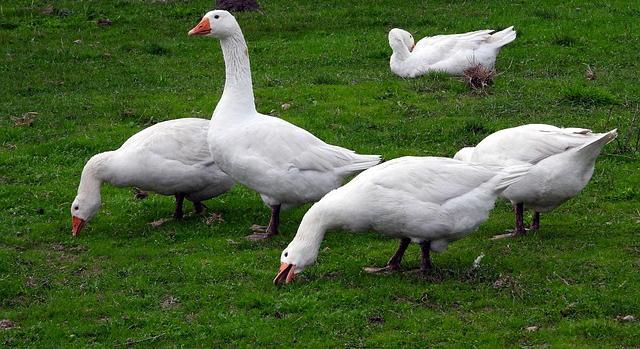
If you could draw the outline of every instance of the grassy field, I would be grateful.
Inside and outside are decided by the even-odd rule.
[[[113,149],[139,130],[162,120],[194,116],[209,118],[222,91],[225,67],[217,40],[186,37],[213,1],[26,1],[0,2],[0,321],[0,347],[226,346],[359,347],[640,347],[640,322],[622,320],[625,315],[640,317],[640,154],[638,150],[640,94],[640,3],[628,1],[592,2],[570,1],[505,2],[501,1],[442,2],[386,1],[261,1],[262,12],[236,14],[249,46],[258,109],[300,125],[328,142],[390,159],[401,155],[447,156],[501,128],[531,123],[586,127],[602,132],[617,127],[621,136],[604,150],[591,182],[581,195],[542,218],[542,230],[523,238],[492,241],[488,238],[513,226],[510,205],[501,201],[482,228],[434,257],[436,270],[425,276],[407,272],[380,276],[363,273],[362,266],[384,264],[398,243],[376,234],[328,233],[316,265],[304,272],[294,284],[276,289],[271,283],[279,265],[279,254],[292,238],[307,206],[283,213],[282,235],[262,244],[243,240],[251,223],[267,222],[267,211],[256,193],[241,187],[206,204],[225,219],[208,225],[199,216],[153,228],[148,222],[171,216],[174,199],[155,195],[136,201],[130,189],[103,188],[103,208],[77,239],[71,237],[69,208],[85,161],[95,153]],[[458,78],[436,75],[413,80],[398,79],[389,70],[386,32],[395,25],[413,32],[415,37],[501,27],[515,25],[519,37],[498,56],[496,84],[483,93],[471,93]],[[407,270],[418,266],[419,249],[412,245],[403,262]],[[480,268],[472,270],[472,261],[484,252]],[[595,72],[595,81],[584,77],[588,66]],[[27,112],[32,125],[17,125]]]

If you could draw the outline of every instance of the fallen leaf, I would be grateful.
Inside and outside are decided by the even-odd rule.
[[[204,223],[207,225],[211,225],[214,223],[220,222],[224,222],[224,220],[221,213],[217,213],[213,212],[209,215],[210,216],[205,218]]]
[[[4,320],[0,320],[0,329],[9,329],[15,327],[15,325],[11,320],[7,319],[2,319]]]
[[[620,315],[616,317],[616,320],[620,322],[631,322],[635,321],[635,317],[632,315],[626,315],[624,316]]]
[[[288,110],[291,106],[291,104],[289,103],[283,103],[281,106],[282,109],[284,110]]]
[[[27,112],[22,115],[22,117],[11,117],[11,120],[14,122],[15,126],[28,126],[32,125],[35,120],[35,117],[39,114],[36,112]]]
[[[139,188],[135,187],[134,189],[133,187],[134,194],[134,198],[140,200],[142,200],[148,197],[149,194],[145,191],[144,191]]]
[[[163,218],[158,220],[148,223],[148,224],[155,228],[156,228],[161,226],[172,219],[168,218]]]
[[[485,256],[484,252],[483,254],[482,252],[474,261],[472,264],[472,268],[470,269],[474,270],[480,267],[480,263],[481,261]]]
[[[81,44],[82,42],[82,40],[80,39],[76,39],[78,40],[74,40],[73,43],[76,44]]]
[[[163,301],[161,304],[162,308],[167,309],[173,308],[178,306],[180,303],[179,299],[175,297],[171,296],[167,296]]]
[[[525,330],[528,332],[533,332],[538,331],[539,327],[537,326],[530,326],[525,328]]]
[[[101,26],[110,26],[112,23],[113,22],[109,19],[107,18],[101,18],[97,20],[97,24]]]
[[[596,75],[595,73],[589,65],[587,65],[587,68],[585,72],[585,75],[587,79],[592,81],[595,80],[596,80]]]
[[[376,315],[371,317],[367,320],[371,323],[375,323],[380,324],[385,322],[384,318],[382,316]]]
[[[53,5],[49,5],[40,9],[40,13],[44,14],[48,14],[46,15],[53,13],[54,9]]]

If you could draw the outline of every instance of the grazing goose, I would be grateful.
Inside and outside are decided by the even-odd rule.
[[[515,40],[516,32],[510,27],[498,32],[491,30],[481,30],[462,34],[440,35],[423,38],[414,45],[414,39],[410,33],[402,29],[394,28],[388,34],[389,44],[393,51],[390,61],[390,65],[392,72],[401,77],[412,78],[434,71],[444,72],[454,75],[462,75],[465,69],[479,64],[490,70],[494,67],[496,59],[501,47]]]
[[[220,40],[226,68],[225,86],[222,96],[213,113],[208,138],[212,154],[218,165],[236,181],[260,193],[262,199],[271,209],[271,218],[267,227],[252,226],[254,234],[247,237],[253,241],[268,238],[278,233],[280,209],[317,201],[328,192],[340,186],[347,176],[375,165],[381,160],[379,155],[360,155],[350,150],[325,143],[307,131],[278,118],[261,114],[255,108],[248,51],[241,29],[234,17],[227,11],[216,10],[207,13],[198,25],[191,30],[189,34],[216,38]]]
[[[427,270],[431,266],[429,251],[441,252],[453,241],[460,239],[474,230],[487,219],[499,192],[518,181],[529,169],[530,165],[521,165],[500,169],[474,165],[448,158],[428,157],[403,157],[388,161],[365,171],[342,187],[331,192],[311,207],[304,217],[293,240],[282,253],[280,271],[274,280],[275,284],[288,283],[306,267],[314,263],[326,231],[334,229],[342,229],[354,232],[372,230],[401,239],[400,247],[384,268],[369,268],[364,270],[372,272],[397,270],[407,245],[412,241],[420,243],[422,251],[421,270]]]
[[[184,118],[159,123],[140,131],[128,139],[119,149],[94,155],[86,164],[83,170],[76,198],[71,205],[72,223],[72,232],[74,236],[78,235],[84,226],[97,212],[101,204],[100,188],[104,181],[118,187],[135,187],[165,195],[175,195],[176,201],[175,218],[181,218],[184,198],[193,201],[197,213],[205,208],[201,202],[226,192],[234,185],[234,181],[217,167],[211,157],[206,139],[210,120],[194,118]]]
[[[500,196],[513,202],[515,213],[515,229],[512,234],[500,235],[500,237],[524,234],[523,212],[525,207],[533,209],[534,213],[530,230],[539,230],[540,212],[549,212],[564,202],[577,195],[588,183],[594,171],[595,161],[604,146],[617,137],[617,131],[613,130],[606,133],[594,133],[590,130],[578,128],[563,128],[542,124],[530,124],[498,131],[488,136],[475,147],[462,148],[453,158],[475,164],[506,166],[521,164],[533,165],[532,169],[521,181],[502,192]]]

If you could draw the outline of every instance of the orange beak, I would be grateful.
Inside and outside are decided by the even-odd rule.
[[[73,236],[77,236],[80,232],[86,223],[86,221],[82,219],[75,216],[72,216],[72,234]]]
[[[416,45],[415,42],[410,49],[409,51],[412,52],[414,49]]]
[[[273,281],[274,285],[279,285],[284,283],[288,284],[292,282],[294,279],[296,274],[295,273],[295,265],[293,264],[281,263],[278,274],[277,275],[274,279]]]
[[[188,32],[189,37],[190,36],[197,36],[206,35],[210,33],[211,29],[209,21],[207,18],[203,18],[195,27]]]

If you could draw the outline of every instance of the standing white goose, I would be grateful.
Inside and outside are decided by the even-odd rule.
[[[498,32],[491,30],[481,30],[462,34],[442,35],[423,38],[415,44],[413,36],[405,30],[397,28],[392,29],[388,34],[389,44],[393,51],[390,61],[390,68],[396,75],[407,78],[413,78],[434,71],[444,72],[455,75],[462,75],[465,69],[479,64],[490,70],[494,67],[496,59],[501,47],[515,40],[516,32],[510,27]]]
[[[311,207],[304,217],[293,240],[282,253],[279,273],[274,280],[275,284],[291,282],[297,273],[315,262],[326,231],[334,229],[342,229],[356,232],[372,230],[402,239],[400,247],[385,267],[364,269],[371,272],[396,270],[407,247],[411,241],[420,242],[422,253],[421,270],[428,270],[431,266],[429,251],[441,252],[453,241],[460,239],[474,230],[487,219],[499,192],[516,183],[529,169],[530,165],[521,165],[500,169],[493,169],[448,158],[428,157],[403,157],[391,160],[361,173],[347,184],[331,192]]]
[[[74,236],[78,235],[87,222],[97,213],[101,204],[100,188],[104,181],[118,187],[135,187],[165,195],[175,195],[176,201],[175,218],[181,218],[184,198],[193,201],[197,213],[205,208],[201,202],[226,192],[234,185],[234,181],[217,167],[211,157],[206,138],[210,120],[193,118],[184,118],[159,123],[140,131],[128,139],[119,149],[94,155],[86,164],[83,170],[77,194],[71,206],[72,222],[72,232]]]
[[[603,147],[617,137],[617,131],[613,130],[606,133],[594,133],[590,130],[578,128],[563,128],[542,124],[530,124],[498,131],[488,136],[475,147],[462,148],[453,158],[477,164],[505,166],[520,164],[528,164],[533,165],[532,169],[521,181],[502,192],[501,196],[513,203],[515,212],[515,229],[513,233],[500,236],[521,235],[525,233],[523,214],[525,207],[533,209],[534,213],[530,230],[539,230],[540,212],[549,212],[564,202],[577,195],[588,183],[594,171],[595,162]]]
[[[189,31],[189,35],[198,35],[216,38],[220,40],[225,62],[226,72],[224,92],[213,113],[208,138],[212,154],[218,165],[236,181],[260,193],[263,200],[271,209],[271,218],[267,227],[253,226],[254,233],[247,238],[254,240],[267,238],[278,233],[280,209],[318,200],[328,192],[340,186],[347,176],[375,165],[381,160],[379,155],[360,155],[350,150],[325,143],[307,131],[280,119],[258,113],[255,107],[248,51],[241,29],[234,17],[227,11],[216,10],[207,13],[196,27]]]

